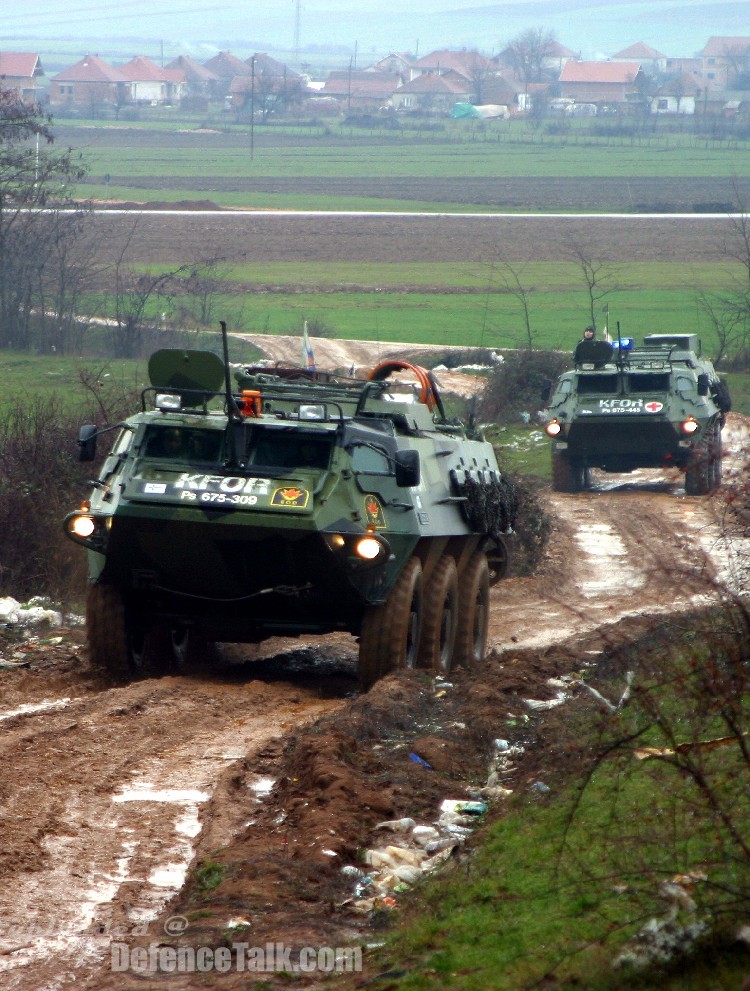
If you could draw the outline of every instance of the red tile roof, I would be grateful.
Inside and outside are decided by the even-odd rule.
[[[34,53],[0,52],[0,76],[19,78],[31,78],[44,74],[38,55]]]
[[[636,62],[623,62],[589,61],[584,62],[568,61],[563,67],[560,77],[560,82],[576,82],[622,84],[632,82],[640,70],[640,64]]]
[[[199,63],[190,56],[180,55],[165,66],[167,70],[179,70],[184,73],[185,78],[190,82],[197,83],[210,82],[219,79],[218,75]]]
[[[119,70],[113,67],[97,56],[89,54],[69,68],[62,71],[53,77],[54,82],[84,82],[88,83],[101,82],[115,83],[129,81],[128,77]]]
[[[227,51],[222,51],[208,61],[203,65],[221,78],[230,79],[238,75],[251,75],[251,69],[250,65]]]
[[[640,61],[645,60],[653,60],[667,58],[664,54],[658,51],[642,41],[640,41],[629,46],[619,52],[615,53],[611,58],[620,59],[627,59]]]
[[[398,88],[398,93],[466,95],[471,90],[471,84],[468,79],[459,73],[449,72],[443,75],[431,74],[423,74]]]
[[[120,71],[126,75],[130,80],[142,82],[155,81],[165,81],[165,71],[149,58],[144,56],[137,56],[119,67]]]
[[[413,63],[413,67],[424,71],[438,69],[442,71],[453,70],[461,74],[466,78],[477,72],[477,68],[486,68],[490,65],[490,61],[487,57],[476,51],[462,50],[458,51],[446,50],[437,50],[419,59]]]

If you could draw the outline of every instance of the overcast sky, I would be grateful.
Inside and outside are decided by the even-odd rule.
[[[1,48],[19,49],[19,39],[80,39],[83,52],[94,39],[111,38],[158,41],[190,51],[213,46],[238,50],[292,50],[298,25],[300,46],[346,45],[363,52],[418,51],[422,55],[437,47],[473,47],[490,53],[528,27],[544,27],[553,30],[559,41],[588,57],[611,53],[641,40],[670,55],[689,55],[703,46],[710,35],[750,35],[750,3],[746,0],[515,0],[509,3],[486,3],[476,0],[300,0],[297,23],[298,0],[104,0],[42,0],[28,7],[8,10],[9,0],[4,1]]]

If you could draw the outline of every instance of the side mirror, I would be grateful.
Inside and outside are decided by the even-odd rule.
[[[420,460],[419,452],[414,450],[401,450],[396,452],[394,459],[396,484],[400,487],[412,487],[419,484],[421,475]]]
[[[707,374],[702,373],[697,376],[697,391],[699,396],[707,396],[709,392],[709,379]]]
[[[550,397],[552,389],[552,382],[548,379],[544,379],[542,383],[541,394],[541,400],[543,403],[547,403]]]
[[[96,425],[85,425],[80,428],[78,441],[79,449],[78,459],[82,462],[88,461],[92,461],[96,458],[97,444],[97,435],[98,431]]]

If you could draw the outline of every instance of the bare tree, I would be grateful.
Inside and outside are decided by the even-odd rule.
[[[523,324],[523,331],[516,339],[516,343],[531,352],[534,347],[535,333],[533,328],[531,312],[531,299],[535,291],[535,286],[527,284],[524,280],[525,263],[517,263],[508,261],[500,257],[495,267],[504,290],[516,300]]]
[[[73,185],[86,174],[81,159],[71,151],[58,152],[50,149],[53,139],[50,129],[50,118],[36,105],[25,104],[14,92],[0,90],[0,329],[0,345],[27,350],[34,342],[34,325],[37,318],[45,315],[47,298],[43,286],[54,280],[56,267],[61,263],[60,250],[64,239],[66,254],[81,234],[85,213],[72,202]]]
[[[601,313],[603,301],[611,294],[622,289],[618,276],[618,270],[613,264],[599,257],[591,246],[574,239],[568,239],[565,244],[567,253],[577,266],[586,289],[588,314],[587,323],[596,330],[598,325],[597,314]]]
[[[507,56],[514,71],[526,84],[543,81],[548,74],[545,61],[555,54],[556,36],[552,30],[540,27],[526,29],[508,44],[507,51]]]
[[[750,345],[750,219],[741,194],[735,183],[734,195],[739,209],[728,217],[729,233],[723,242],[721,250],[724,257],[734,263],[727,289],[715,292],[700,291],[696,293],[696,302],[715,334],[717,345],[712,361],[718,362],[722,359],[745,353]]]

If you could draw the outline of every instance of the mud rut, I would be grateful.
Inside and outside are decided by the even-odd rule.
[[[354,690],[354,640],[342,637],[307,642],[309,656],[329,666],[320,672],[313,662],[302,675],[284,660],[300,642],[272,643],[263,651],[271,660],[117,687],[102,685],[87,668],[80,630],[73,629],[26,671],[3,672],[0,711],[0,986],[6,989],[98,988],[106,983],[105,958],[111,940],[153,922],[180,888],[198,843],[202,850],[218,849],[248,825],[247,802],[229,800],[238,767],[262,770],[268,756],[279,751],[286,734],[323,715],[345,714]],[[710,595],[716,577],[732,580],[734,558],[721,539],[717,500],[685,497],[682,476],[646,470],[627,477],[596,474],[592,492],[545,497],[555,525],[546,562],[537,577],[502,581],[491,594],[490,645],[499,650],[574,642],[625,617],[684,609]],[[725,433],[726,469],[729,473],[748,437],[747,425],[733,415]],[[265,784],[261,772],[250,780],[261,803]],[[252,659],[254,648],[241,648],[238,656]]]

